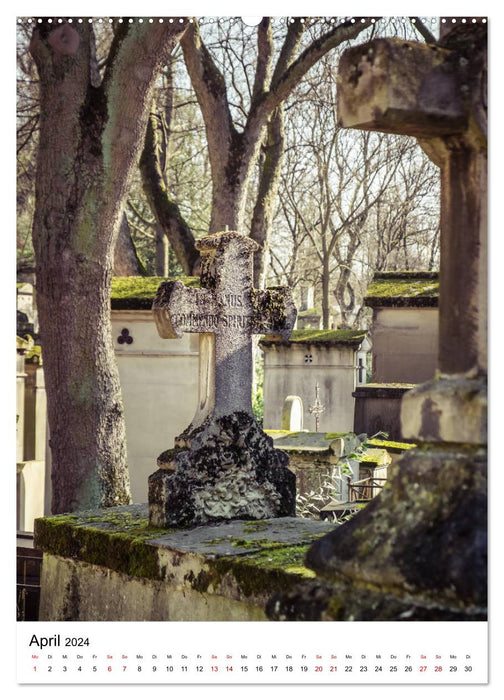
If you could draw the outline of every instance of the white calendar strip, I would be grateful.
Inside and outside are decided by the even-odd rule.
[[[239,622],[41,622],[17,624],[18,684],[93,683],[134,684],[220,683],[292,683],[377,684],[381,683],[444,684],[482,684],[488,681],[487,656],[488,623],[484,622],[295,622],[291,623]]]

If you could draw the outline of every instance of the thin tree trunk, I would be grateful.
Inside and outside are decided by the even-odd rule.
[[[114,259],[113,272],[115,276],[122,277],[144,275],[146,270],[138,256],[131,234],[126,215],[123,213],[114,252]]]
[[[155,265],[156,275],[160,277],[169,277],[169,251],[170,253],[168,239],[163,230],[158,227],[156,231],[155,238],[156,253],[155,260]]]
[[[327,255],[324,259],[322,269],[322,300],[323,322],[323,329],[329,329],[330,319],[330,276],[328,256]]]
[[[177,204],[169,197],[166,179],[160,156],[163,149],[157,123],[158,117],[152,114],[147,125],[144,145],[140,163],[140,169],[142,176],[143,188],[152,211],[159,225],[168,238],[175,254],[185,273],[189,275],[193,274],[199,261],[199,253],[196,249],[194,235],[183,217]],[[165,143],[165,149],[169,148]]]
[[[254,255],[254,283],[257,288],[263,288],[264,284],[268,262],[268,248],[272,226],[275,203],[277,199],[285,140],[284,121],[284,110],[282,104],[275,112],[268,125],[264,159],[261,170],[257,197],[252,218],[250,237],[260,245],[259,249]]]

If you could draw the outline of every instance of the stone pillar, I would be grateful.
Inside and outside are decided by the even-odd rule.
[[[24,363],[24,356],[18,353],[16,356],[16,459],[18,463],[24,459],[24,415],[25,393],[25,383],[26,375]]]
[[[45,460],[47,414],[44,376],[43,369],[38,364],[26,363],[25,366],[26,375],[25,388],[25,417],[24,440],[24,459],[29,460]]]

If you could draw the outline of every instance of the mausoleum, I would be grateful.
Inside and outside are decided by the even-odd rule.
[[[316,399],[316,387],[319,386],[318,397],[324,409],[319,416],[319,430],[326,432],[354,432],[354,399],[352,395],[357,383],[358,373],[357,353],[366,341],[366,331],[341,329],[325,331],[303,329],[293,331],[289,340],[285,341],[262,339],[259,344],[264,353],[264,428],[277,430],[281,424],[282,409],[285,398],[294,394],[301,398],[304,410],[303,424],[306,429],[315,430],[315,417],[309,412]]]
[[[155,466],[157,455],[164,450],[187,425],[193,416],[198,397],[198,377],[199,349],[197,336],[188,333],[168,344],[159,337],[152,317],[152,305],[156,291],[163,279],[156,277],[115,277],[112,282],[111,303],[111,318],[115,351],[120,375],[125,414],[130,478],[133,502],[147,502],[147,479]],[[185,285],[199,286],[199,278],[184,278]]]
[[[434,271],[393,271],[376,273],[363,301],[373,312],[370,334],[372,349],[372,375],[370,383],[356,387],[353,395],[355,399],[355,430],[370,435],[383,431],[396,441],[403,438],[400,423],[400,409],[402,396],[418,383],[434,378],[437,361],[438,333],[438,307],[439,285],[438,273]]]
[[[438,271],[393,271],[376,273],[367,290],[364,301],[365,305],[371,308],[373,313],[370,333],[372,345],[372,381],[381,384],[392,382],[397,383],[418,383],[432,379],[435,373],[437,361],[438,333],[438,308],[439,286]]]

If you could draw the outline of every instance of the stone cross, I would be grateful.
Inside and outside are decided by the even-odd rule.
[[[287,468],[288,456],[274,447],[272,439],[264,433],[253,416],[251,397],[253,356],[252,337],[255,333],[288,340],[295,321],[296,311],[289,288],[278,287],[261,291],[253,288],[253,255],[259,246],[246,236],[227,231],[205,237],[197,243],[201,256],[201,288],[188,288],[180,281],[163,282],[160,286],[152,307],[159,334],[164,338],[176,338],[187,332],[200,333],[200,389],[199,404],[193,421],[175,441],[175,447],[162,453],[157,460],[158,470],[149,476],[149,522],[160,527],[188,526],[233,519],[260,519],[295,515],[295,475]]]
[[[153,311],[158,331],[162,338],[180,338],[183,332],[203,334],[200,350],[200,396],[199,405],[192,427],[202,423],[209,414],[220,416],[240,411],[252,414],[251,392],[253,359],[252,350],[252,334],[264,334],[279,339],[289,339],[297,314],[289,288],[281,287],[260,291],[253,288],[253,254],[259,246],[251,239],[235,232],[224,232],[205,237],[195,244],[201,253],[201,289],[187,288],[180,280],[161,283],[153,305]]]
[[[309,413],[315,416],[315,432],[319,432],[319,426],[320,416],[325,410],[325,406],[321,402],[319,396],[319,385],[317,381],[316,385],[315,396],[315,402],[309,408]]]

